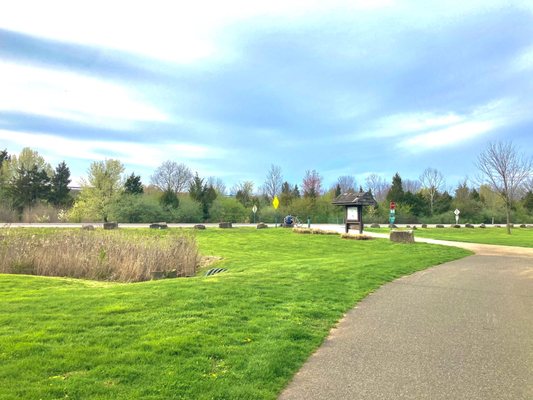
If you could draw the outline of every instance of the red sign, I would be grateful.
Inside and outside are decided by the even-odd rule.
[[[391,201],[390,204],[390,209],[393,210],[394,210],[396,206],[395,202]]]

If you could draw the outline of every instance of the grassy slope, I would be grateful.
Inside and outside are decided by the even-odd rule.
[[[533,247],[533,229],[529,228],[516,228],[512,229],[512,235],[507,235],[505,227],[497,228],[487,228],[483,229],[477,227],[473,229],[469,228],[420,228],[415,231],[415,236],[427,238],[455,241],[488,244],[503,245],[525,247]],[[364,228],[371,232],[385,233],[391,230],[388,228]]]
[[[286,230],[212,230],[197,233],[201,250],[204,254],[224,256],[224,260],[217,265],[229,268],[228,272],[209,278],[201,277],[130,284],[114,284],[66,279],[0,275],[0,399],[52,399],[58,398],[101,399],[275,399],[279,392],[346,310],[385,282],[414,271],[469,254],[461,249],[420,244],[401,245],[379,240],[367,241],[349,241],[330,236],[298,235]],[[131,233],[135,235],[173,233],[145,231]]]

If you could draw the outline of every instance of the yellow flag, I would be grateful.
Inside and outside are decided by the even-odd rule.
[[[272,204],[274,208],[275,209],[277,210],[279,206],[279,200],[277,196],[275,196],[273,200]]]

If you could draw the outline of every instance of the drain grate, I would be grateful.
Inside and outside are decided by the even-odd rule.
[[[205,276],[210,276],[223,272],[227,271],[227,269],[225,268],[212,268],[206,272]]]

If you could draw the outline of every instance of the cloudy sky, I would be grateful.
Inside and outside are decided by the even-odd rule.
[[[18,0],[3,5],[0,15],[0,146],[15,154],[27,146],[39,151],[53,166],[65,159],[75,177],[84,176],[91,161],[115,157],[147,182],[154,169],[167,159],[185,163],[201,175],[223,178],[228,187],[239,181],[252,180],[261,185],[271,164],[279,165],[289,183],[300,183],[305,170],[316,169],[329,187],[340,175],[354,175],[361,184],[368,173],[376,172],[389,180],[395,172],[415,180],[427,166],[441,170],[451,187],[466,176],[475,177],[475,157],[489,141],[510,140],[530,156],[533,146],[533,1],[466,0],[437,2],[384,0],[362,1],[202,1],[36,1]]]

